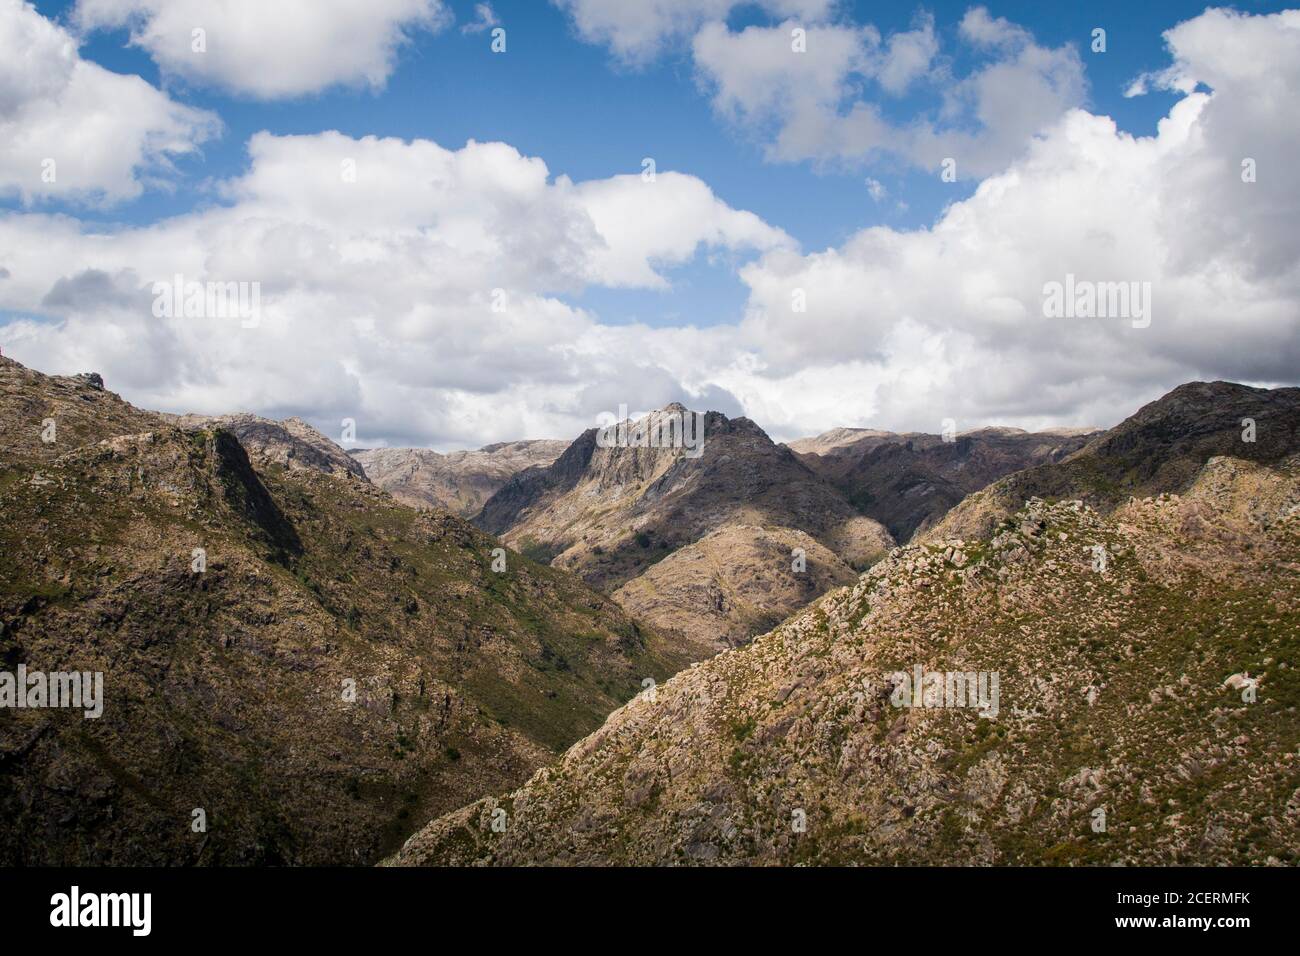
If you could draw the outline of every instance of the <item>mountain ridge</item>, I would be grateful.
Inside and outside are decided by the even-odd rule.
[[[480,449],[441,453],[428,449],[396,448],[355,449],[350,452],[369,479],[412,507],[439,507],[465,518],[474,517],[488,499],[514,474],[529,467],[549,465],[567,446],[566,442],[541,439],[492,443]]]
[[[500,549],[496,540],[445,511],[413,511],[351,472],[309,466],[315,457],[248,454],[232,430],[189,422],[184,429],[79,379],[45,377],[5,359],[0,374],[0,660],[43,672],[72,668],[103,673],[105,705],[99,720],[55,709],[0,710],[0,860],[12,864],[367,864],[390,850],[423,821],[492,787],[518,782],[653,679],[665,679],[689,657],[569,575]],[[190,830],[196,807],[211,824],[206,834]],[[258,427],[278,443],[289,431]],[[40,438],[50,418],[57,424],[48,443]]]
[[[637,419],[585,431],[550,466],[520,470],[486,503],[474,522],[530,556],[577,573],[593,586],[623,601],[651,624],[698,645],[715,649],[741,641],[821,592],[823,585],[876,561],[894,544],[886,529],[858,512],[833,488],[748,418],[729,418],[718,412],[695,413],[676,403]],[[684,415],[694,416],[703,440],[698,448],[673,447],[654,436],[672,432]],[[808,549],[798,542],[802,534],[814,547],[813,572],[807,571]],[[749,588],[745,579],[764,580],[767,586]],[[779,538],[788,551],[773,547]],[[714,534],[732,528],[730,537]],[[733,565],[719,574],[723,561]]]
[[[926,531],[922,537],[981,537],[1031,496],[1054,497],[1069,493],[1106,512],[1130,497],[1180,491],[1188,487],[1207,460],[1221,454],[1259,462],[1280,461],[1300,443],[1300,387],[1266,389],[1220,381],[1185,383],[1146,405],[1115,427],[1093,437],[1084,446],[1063,459],[1016,472],[969,496]]]
[[[1133,501],[1107,517],[1078,501],[1030,501],[990,540],[912,544],[898,548],[849,587],[835,589],[766,635],[693,667],[611,715],[604,726],[513,792],[480,800],[429,824],[386,862],[398,865],[769,865],[773,864],[1286,865],[1300,859],[1300,764],[1294,752],[1300,677],[1286,662],[1300,646],[1300,455],[1271,465],[1217,456],[1205,464],[1187,493]],[[1000,675],[993,714],[968,706],[919,705],[899,681],[916,670]],[[1109,557],[1100,571],[1096,548]]]

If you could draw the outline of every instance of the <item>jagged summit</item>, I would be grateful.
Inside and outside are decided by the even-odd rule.
[[[364,481],[368,480],[363,467],[338,445],[300,418],[292,417],[279,421],[245,413],[208,416],[190,414],[167,417],[183,428],[206,428],[219,427],[234,433],[252,457],[293,470],[304,468],[313,469],[329,475],[348,476]]]
[[[858,513],[840,494],[747,418],[730,418],[716,411],[699,414],[691,428],[678,429],[682,418],[698,414],[677,403],[619,426],[612,422],[584,432],[549,467],[521,470],[486,503],[474,522],[532,556],[576,572],[657,628],[679,635],[707,653],[746,639],[884,554],[894,542],[878,523]],[[796,559],[808,564],[794,573]]]
[[[516,475],[487,502],[475,521],[479,526],[576,572],[601,587],[617,588],[674,549],[701,539],[707,532],[724,525],[744,523],[798,529],[816,537],[851,564],[866,566],[889,546],[888,535],[849,506],[836,491],[807,469],[787,447],[775,444],[754,422],[713,411],[700,415],[699,445],[647,439],[645,431],[617,431],[613,426],[585,431],[549,468],[527,470]],[[660,421],[654,412],[633,423],[654,425]]]

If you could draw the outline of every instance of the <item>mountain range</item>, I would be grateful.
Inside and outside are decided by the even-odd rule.
[[[844,429],[781,446],[750,420],[703,413],[703,450],[611,444],[594,428],[569,443],[521,441],[448,456],[401,448],[347,452],[305,422],[245,415],[175,416],[134,408],[93,375],[47,376],[0,357],[0,671],[100,671],[105,679],[103,717],[44,708],[0,709],[0,861],[8,864],[923,863],[1295,863],[1300,857],[1299,692],[1294,667],[1300,630],[1300,389],[1259,389],[1222,382],[1185,384],[1111,429],[1028,433],[1006,428],[939,436]],[[944,697],[954,675],[980,689],[981,706]],[[909,686],[939,674],[937,699]],[[669,405],[640,424],[691,412]]]
[[[1016,470],[1061,459],[1081,447],[1096,430],[1080,429],[1036,433],[991,428],[952,437],[843,428],[781,446],[749,419],[695,412],[676,403],[624,424],[653,433],[670,416],[698,415],[708,453],[694,457],[674,447],[602,447],[594,427],[557,453],[553,441],[504,445],[516,454],[496,457],[499,475],[508,462],[517,467],[470,520],[533,558],[577,573],[639,619],[694,646],[699,657],[745,642],[836,585],[848,583],[896,544],[939,519],[963,497]],[[441,501],[466,499],[461,489],[478,489],[485,454],[390,449],[355,453],[372,480],[409,502],[409,488],[439,486]],[[555,459],[526,467],[523,450]]]
[[[1269,464],[1213,457],[1183,494],[1137,499],[1104,516],[1078,500],[1031,500],[989,539],[901,546],[852,585],[836,589],[763,636],[690,669],[614,713],[602,727],[520,788],[483,799],[429,824],[391,862],[408,865],[528,864],[1293,865],[1300,859],[1300,679],[1293,665],[1300,645],[1300,456]],[[970,707],[975,682],[982,682],[992,707]],[[946,697],[952,674],[969,675],[959,697]]]
[[[905,542],[935,523],[966,496],[1011,473],[1042,464],[1058,462],[1083,446],[1098,429],[1069,429],[1031,433],[1012,428],[989,428],[948,436],[924,434],[896,434],[874,430],[841,428],[814,438],[792,442],[791,447],[805,464],[840,490],[851,504],[882,523],[898,541]]]
[[[47,377],[0,358],[0,655],[5,669],[98,671],[104,675],[105,710],[99,720],[56,709],[0,710],[0,862],[17,863],[226,864],[371,863],[433,814],[455,808],[493,787],[512,786],[594,727],[650,679],[665,679],[690,659],[574,577],[500,550],[497,541],[445,511],[413,511],[370,483],[340,450],[303,423],[272,423],[249,416],[216,419],[172,418],[136,409],[89,378]],[[200,836],[190,828],[193,811],[202,810],[210,828]]]
[[[1300,389],[1265,390],[1219,382],[1184,385],[1062,459],[1018,472],[969,497],[921,540],[895,549],[850,586],[838,587],[751,643],[719,654],[632,701],[521,788],[485,798],[429,824],[389,862],[396,864],[776,864],[1293,865],[1300,860],[1300,679],[1295,668],[1300,635]],[[944,535],[944,525],[978,531],[972,539]]]
[[[488,445],[475,451],[458,451],[442,454],[429,449],[393,448],[357,449],[349,452],[370,480],[402,502],[416,508],[441,508],[468,519],[479,512],[488,499],[516,473],[530,467],[550,465],[568,446],[568,442],[553,440],[521,440]]]

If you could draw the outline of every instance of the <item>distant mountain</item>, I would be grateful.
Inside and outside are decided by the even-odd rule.
[[[1228,382],[1193,382],[1181,386],[1143,408],[1116,427],[1098,435],[1070,456],[1015,473],[970,496],[926,533],[927,538],[984,536],[1032,497],[1082,499],[1105,513],[1134,496],[1142,497],[1189,488],[1209,459],[1219,455],[1260,462],[1275,462],[1293,454],[1300,445],[1300,388],[1261,389]]]
[[[568,447],[569,442],[556,440],[524,440],[488,445],[476,451],[457,451],[443,454],[428,449],[390,448],[355,450],[351,453],[369,479],[404,503],[416,508],[442,508],[462,517],[472,517],[510,477],[526,468],[549,465]]]
[[[244,413],[218,416],[183,415],[162,417],[182,428],[223,429],[236,436],[254,462],[260,465],[275,464],[290,470],[309,469],[335,475],[350,475],[364,481],[368,479],[361,465],[319,431],[300,419],[294,418],[278,421]]]
[[[894,543],[880,523],[858,513],[836,489],[813,473],[786,447],[775,444],[753,421],[710,412],[701,415],[703,445],[697,458],[681,447],[601,446],[595,428],[582,434],[550,466],[519,471],[486,504],[473,521],[533,558],[573,572],[674,633],[715,649],[752,636],[842,579],[880,559]],[[633,430],[656,435],[664,422],[695,413],[673,404],[627,425]],[[802,560],[793,550],[811,541]],[[753,586],[750,575],[770,586]]]
[[[883,442],[894,442],[916,437],[919,433],[900,434],[882,430],[862,428],[838,427],[813,437],[800,439],[787,443],[789,448],[801,457],[809,455],[824,456],[832,456],[842,454],[852,454],[857,456]]]
[[[1215,416],[1225,422],[1241,407],[1272,408],[1273,451],[1281,450],[1287,397],[1193,385],[1101,446],[1152,481],[1178,480],[1183,492],[1127,501],[1105,515],[1079,501],[1030,500],[983,541],[940,540],[898,548],[852,586],[832,591],[769,633],[689,669],[611,715],[604,726],[513,792],[477,801],[428,825],[391,862],[406,865],[522,864],[1293,865],[1300,861],[1300,709],[1300,451],[1271,462],[1214,456],[1193,469],[1191,451],[1215,443],[1206,405],[1228,400]],[[1115,474],[1096,463],[1088,475]]]
[[[104,713],[96,720],[66,709],[0,709],[0,864],[365,864],[394,849],[420,822],[492,790],[516,785],[653,679],[662,681],[691,657],[633,622],[618,606],[567,574],[506,552],[504,571],[493,571],[495,540],[450,514],[412,511],[349,470],[342,452],[310,429],[244,418],[184,422],[136,409],[88,378],[47,377],[0,357],[0,672],[99,671],[103,676]],[[204,810],[207,833],[191,829],[193,810]]]
[[[915,433],[900,434],[864,429],[838,429],[790,444],[805,464],[835,486],[861,512],[881,522],[898,541],[908,541],[918,531],[931,526],[969,494],[1010,473],[1039,464],[1058,461],[1082,447],[1097,429],[1066,429],[1032,433],[1012,428],[986,428],[954,436],[947,442],[941,436]]]

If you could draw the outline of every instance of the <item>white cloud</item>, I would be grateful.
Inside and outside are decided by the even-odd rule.
[[[944,158],[955,158],[958,177],[980,177],[998,171],[1025,151],[1031,138],[1083,101],[1086,88],[1082,63],[1071,45],[1052,49],[1039,46],[1025,30],[975,7],[964,16],[958,32],[981,60],[965,77],[953,77],[941,57],[932,17],[922,16],[914,27],[883,40],[876,28],[833,24],[808,29],[807,52],[792,52],[789,39],[792,22],[772,27],[751,26],[734,33],[719,21],[704,25],[696,35],[692,48],[696,66],[719,114],[767,139],[769,157],[784,161],[819,160],[861,161],[889,155],[925,168],[937,168]],[[929,78],[936,106],[904,123],[887,118],[876,100],[902,94]]]
[[[67,32],[19,0],[0,0],[0,194],[16,195],[26,204],[46,197],[103,203],[133,198],[150,182],[163,180],[171,170],[171,159],[194,152],[199,144],[217,133],[220,123],[212,114],[179,104],[138,77],[113,73],[79,56],[77,43]]]
[[[871,49],[879,43],[879,35],[872,27],[863,29],[833,26],[806,28],[807,53],[792,50],[793,20],[774,27],[751,26],[734,33],[721,22],[706,23],[693,38],[693,54],[703,82],[714,90],[713,104],[719,113],[736,122],[760,125],[773,119],[787,124],[803,112],[821,112],[847,95],[852,74],[863,71]]]
[[[292,97],[313,93],[336,84],[382,89],[395,67],[398,51],[414,33],[444,29],[451,19],[443,0],[263,0],[106,0],[78,0],[73,19],[85,30],[130,26],[132,44],[144,48],[166,74],[260,99]],[[202,30],[203,51],[195,50],[195,30]]]
[[[1024,29],[1001,17],[996,18],[991,16],[985,7],[976,7],[968,10],[959,25],[959,32],[963,37],[974,45],[987,48],[1006,48],[1026,45],[1032,41],[1032,36]]]
[[[667,41],[693,35],[705,22],[725,20],[734,8],[751,5],[743,0],[570,0],[552,0],[571,16],[580,36],[588,42],[606,44],[620,60],[633,63],[644,63],[660,52]],[[791,17],[806,25],[824,22],[834,9],[836,0],[752,0],[754,5],[777,17]]]
[[[934,431],[945,416],[973,424],[1008,421],[1024,424],[1111,422],[1184,380],[1212,377],[1267,383],[1294,382],[1300,356],[1300,191],[1287,163],[1300,151],[1300,116],[1293,107],[1300,84],[1300,12],[1258,18],[1213,10],[1165,34],[1183,88],[1211,87],[1181,99],[1153,137],[1134,138],[1117,130],[1112,120],[1075,109],[1034,143],[1024,158],[981,184],[971,199],[953,205],[931,229],[866,228],[841,246],[805,256],[778,250],[742,270],[751,291],[749,315],[734,336],[751,349],[751,368],[718,379],[744,402],[762,402],[778,431],[805,431],[855,421]],[[1042,309],[1044,284],[1070,274],[1092,281],[1150,281],[1154,315],[1148,329],[1122,319],[1046,319]],[[1257,159],[1258,182],[1242,182],[1241,158]],[[809,310],[791,314],[791,290],[804,289]],[[848,380],[857,382],[847,403],[841,396]]]
[[[735,210],[717,200],[707,185],[694,177],[669,172],[658,174],[654,182],[645,182],[640,175],[627,175],[581,184],[577,189],[579,199],[605,243],[592,254],[591,280],[607,286],[630,286],[665,288],[668,282],[655,272],[655,265],[681,264],[691,258],[700,245],[736,249],[769,249],[794,245],[781,231],[770,226],[751,212]]]
[[[480,33],[500,25],[500,21],[490,3],[482,2],[474,4],[475,18],[463,25],[461,29],[462,34]]]
[[[927,14],[921,18],[919,25],[912,30],[899,32],[890,36],[886,48],[878,59],[874,74],[883,90],[895,95],[902,94],[916,81],[930,72],[933,60],[939,52],[938,41],[935,35],[933,17]]]
[[[71,217],[0,214],[0,259],[11,274],[0,282],[0,308],[48,317],[0,327],[6,352],[47,371],[94,369],[140,404],[170,410],[220,411],[242,408],[278,415],[301,414],[327,426],[347,416],[357,419],[360,442],[475,444],[525,435],[571,435],[595,421],[585,391],[593,382],[619,382],[632,405],[690,392],[661,349],[646,346],[644,327],[607,328],[557,296],[594,286],[662,288],[663,269],[711,248],[737,254],[793,247],[787,236],[748,213],[731,209],[696,178],[666,171],[647,183],[638,174],[576,184],[502,143],[471,143],[454,151],[425,140],[354,139],[332,131],[314,136],[253,136],[248,172],[220,189],[229,204],[138,228],[92,234]],[[239,316],[163,319],[152,316],[153,286],[180,273],[187,281],[260,282],[260,326],[242,329]]]
[[[464,446],[523,436],[570,436],[622,402],[640,409],[695,395],[715,407],[733,403],[781,439],[847,424],[935,431],[950,416],[963,428],[987,424],[1110,424],[1182,381],[1217,377],[1262,383],[1294,382],[1300,351],[1300,189],[1289,164],[1300,151],[1300,13],[1255,18],[1211,10],[1165,34],[1173,65],[1187,90],[1152,137],[1130,137],[1109,119],[1075,109],[1042,131],[1021,156],[924,229],[865,228],[838,247],[802,254],[781,231],[723,203],[699,179],[661,171],[651,184],[634,175],[574,184],[502,143],[472,143],[453,151],[431,143],[342,136],[253,137],[249,171],[222,189],[228,205],[142,227],[92,234],[71,217],[0,213],[0,308],[49,317],[0,326],[6,354],[51,371],[100,370],[133,400],[150,407],[304,415],[336,432],[341,417],[357,418],[360,440]],[[739,270],[750,296],[742,323],[705,327],[608,326],[565,296],[593,286],[661,288],[667,268],[709,248],[760,257]],[[230,321],[154,320],[149,285],[178,271],[192,278],[263,282],[262,327],[243,331]],[[1046,319],[1042,287],[1070,273],[1088,281],[1150,281],[1155,302],[1148,329],[1122,319]],[[1005,28],[975,20],[974,34],[1003,51],[1029,48]],[[1241,182],[1244,157],[1257,160],[1258,182]],[[495,287],[508,292],[505,312],[490,308]],[[790,309],[796,288],[807,297],[807,312]],[[355,161],[356,182],[341,179],[343,161]]]

